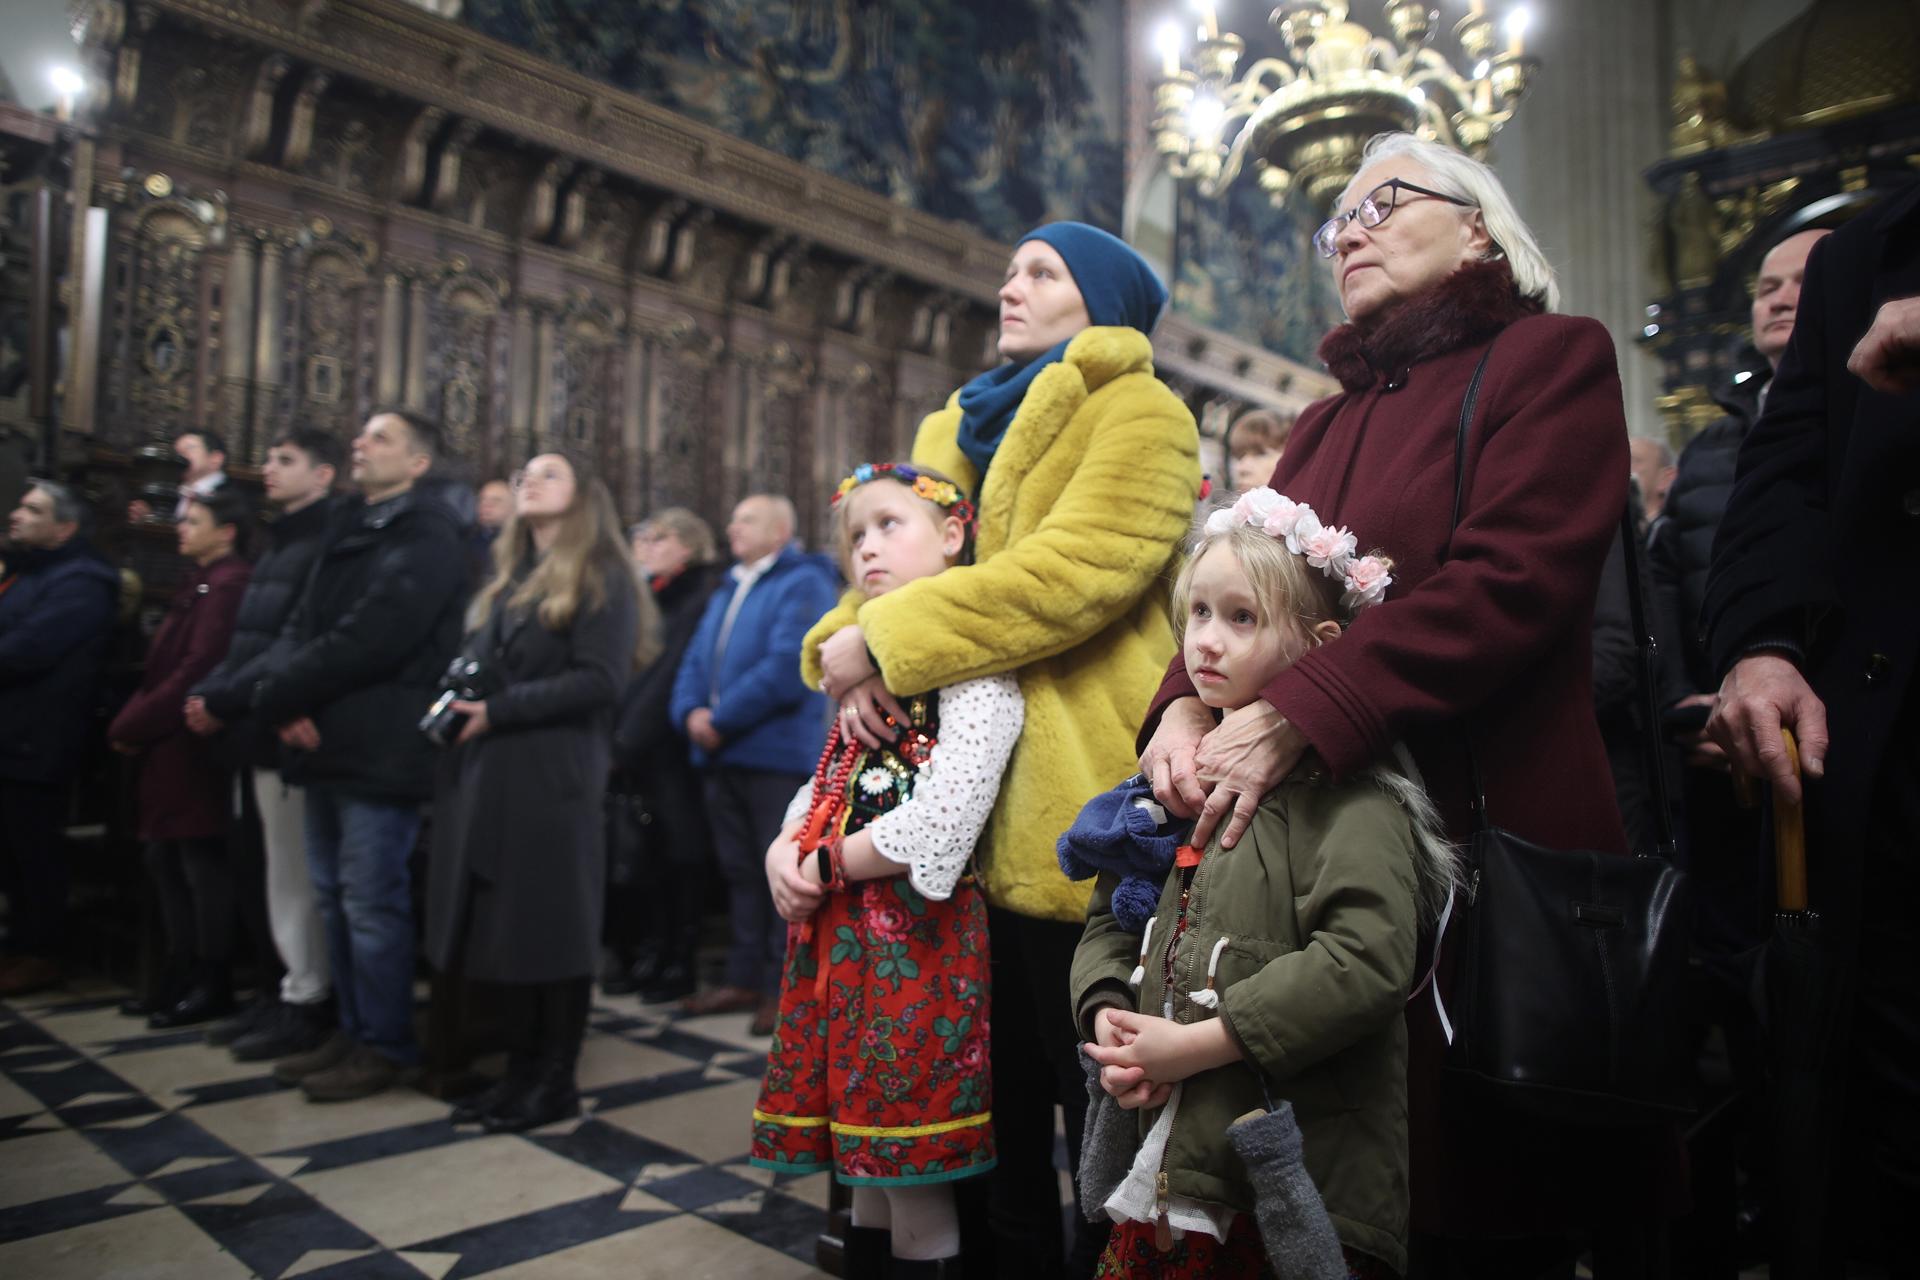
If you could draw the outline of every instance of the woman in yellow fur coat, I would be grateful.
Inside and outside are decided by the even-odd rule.
[[[1132,739],[1175,646],[1165,610],[1167,567],[1191,519],[1200,481],[1195,423],[1185,405],[1154,375],[1148,337],[1167,297],[1152,269],[1122,241],[1082,223],[1052,223],[1018,244],[999,295],[1003,364],[963,387],[919,426],[911,461],[946,473],[979,499],[976,561],[867,600],[853,591],[807,635],[804,674],[839,702],[846,727],[875,744],[896,699],[988,674],[1014,672],[1026,702],[1026,721],[976,856],[993,946],[992,1082],[999,1163],[990,1184],[995,1276],[1089,1276],[1104,1240],[1083,1222],[1069,1258],[1063,1257],[1053,1160],[1053,1106],[1064,1103],[1070,1157],[1077,1163],[1086,1094],[1067,997],[1069,968],[1083,923],[1089,886],[1070,883],[1058,868],[1054,844],[1086,801],[1136,771]]]

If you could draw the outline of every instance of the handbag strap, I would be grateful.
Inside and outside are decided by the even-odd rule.
[[[1664,764],[1657,730],[1660,720],[1655,683],[1656,646],[1646,616],[1637,536],[1630,504],[1622,509],[1619,531],[1626,571],[1630,616],[1637,652],[1635,678],[1646,714],[1639,736],[1655,806],[1656,856],[1672,862],[1676,851]],[[1491,342],[1476,366],[1462,400],[1454,457],[1454,489],[1451,524],[1456,531],[1460,523],[1464,498],[1464,468],[1467,446],[1481,387],[1493,348]],[[1475,820],[1482,828],[1490,826],[1483,775],[1474,749],[1472,727],[1469,717],[1464,745],[1470,773]]]
[[[1476,412],[1478,396],[1493,349],[1491,342],[1475,367],[1463,397],[1458,423],[1454,456],[1454,489],[1450,528],[1457,530],[1461,520],[1464,490],[1464,462],[1469,433]],[[1476,823],[1483,828],[1491,825],[1487,812],[1484,781],[1474,748],[1471,716],[1467,718],[1464,746],[1471,780],[1471,801]]]
[[[1671,863],[1677,855],[1677,843],[1673,829],[1664,756],[1658,734],[1661,718],[1656,689],[1656,646],[1646,613],[1639,533],[1632,517],[1631,496],[1622,512],[1620,533],[1628,587],[1630,616],[1637,650],[1636,680],[1645,715],[1640,736],[1643,761],[1654,800],[1656,836],[1655,855]]]

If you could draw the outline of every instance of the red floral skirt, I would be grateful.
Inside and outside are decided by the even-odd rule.
[[[984,904],[971,877],[963,878],[948,901],[926,900],[904,875],[858,883],[847,891],[829,894],[807,928],[790,928],[777,1025],[753,1125],[751,1164],[796,1175],[831,1167],[842,1182],[854,1185],[916,1185],[950,1181],[986,1172],[996,1163],[990,1112],[988,942]]]
[[[1224,1243],[1197,1231],[1188,1233],[1163,1253],[1156,1247],[1152,1224],[1132,1221],[1115,1224],[1095,1273],[1095,1280],[1177,1280],[1188,1277],[1217,1277],[1221,1280],[1271,1280],[1274,1274],[1268,1264],[1255,1219],[1247,1213],[1237,1213]],[[1376,1259],[1353,1250],[1344,1250],[1348,1280],[1397,1280],[1396,1273]]]

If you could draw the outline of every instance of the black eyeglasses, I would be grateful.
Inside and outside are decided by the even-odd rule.
[[[1374,228],[1384,223],[1397,206],[1401,190],[1463,207],[1473,207],[1472,202],[1395,178],[1376,186],[1353,208],[1336,215],[1321,226],[1314,235],[1313,242],[1321,256],[1329,259],[1338,255],[1337,238],[1347,222],[1357,219],[1363,227]]]

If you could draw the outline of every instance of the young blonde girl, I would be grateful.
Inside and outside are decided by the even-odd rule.
[[[1391,1276],[1406,1270],[1407,1184],[1404,1005],[1413,982],[1417,934],[1451,888],[1454,858],[1418,785],[1389,770],[1337,782],[1311,757],[1267,797],[1235,848],[1182,849],[1142,935],[1119,926],[1110,907],[1118,876],[1102,874],[1073,969],[1073,1004],[1106,1093],[1137,1114],[1138,1146],[1117,1185],[1098,1189],[1115,1227],[1099,1276],[1258,1276],[1279,1268],[1252,1217],[1265,1180],[1250,1177],[1226,1132],[1236,1121],[1289,1101],[1304,1139],[1306,1169],[1320,1191],[1351,1277]],[[1338,641],[1345,620],[1382,597],[1391,582],[1389,561],[1359,554],[1352,533],[1324,527],[1310,509],[1262,487],[1210,517],[1176,584],[1172,606],[1188,669],[1206,705],[1222,712],[1250,704],[1268,682],[1312,647]]]
[[[765,864],[776,907],[791,926],[774,1040],[753,1127],[752,1164],[795,1174],[828,1168],[853,1189],[854,1228],[847,1237],[847,1277],[956,1275],[959,1246],[951,1183],[987,1172],[995,1164],[988,1073],[988,952],[985,907],[970,874],[970,860],[1023,720],[1023,701],[1011,675],[968,680],[905,700],[908,716],[890,745],[867,750],[838,723],[830,734],[815,777],[796,797]],[[858,468],[835,494],[844,572],[869,599],[963,561],[970,544],[973,509],[953,483],[926,468],[882,463]]]

